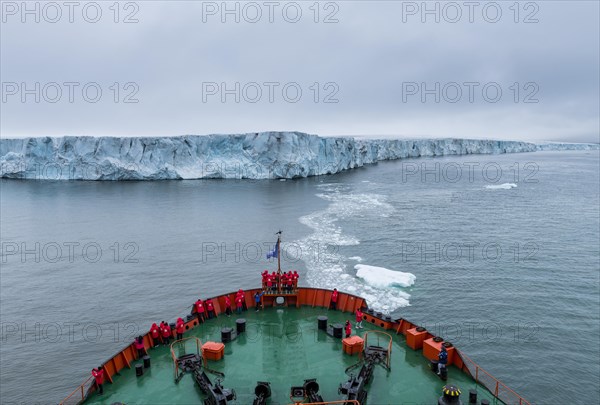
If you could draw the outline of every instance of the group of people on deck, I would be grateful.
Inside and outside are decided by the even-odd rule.
[[[203,323],[207,319],[211,319],[217,316],[216,315],[214,304],[212,298],[210,298],[203,302],[200,298],[194,303],[192,313],[195,312],[199,323]]]
[[[338,290],[334,287],[330,300],[329,308],[335,310],[337,309],[337,304],[339,296]],[[363,313],[361,308],[357,308],[355,312],[356,320],[356,326],[355,324],[356,329],[363,329],[362,323],[363,317]],[[345,336],[346,338],[350,337],[352,332],[352,328],[350,320],[346,320],[345,325]]]
[[[281,275],[274,271],[270,273],[266,269],[261,273],[262,281],[263,291],[272,292],[277,292],[280,287],[281,292],[285,292],[290,293],[298,289],[298,283],[299,275],[296,270],[282,273]]]
[[[199,322],[202,323],[207,319],[217,318],[215,307],[213,300],[210,298],[203,302],[200,298],[195,303],[193,313],[195,312]],[[232,315],[233,311],[232,308],[232,304],[235,304],[237,313],[241,313],[243,310],[247,310],[247,306],[245,300],[245,295],[244,290],[240,289],[235,293],[235,297],[233,303],[229,295],[224,296],[225,313],[228,317]]]
[[[177,336],[177,340],[182,339],[185,328],[185,323],[183,319],[179,317],[176,322],[173,329],[170,324],[163,320],[158,326],[155,322],[152,325],[149,332],[153,342],[153,346],[160,344],[168,345],[172,336],[174,329]]]
[[[362,326],[363,314],[361,308],[357,308],[355,313],[356,319],[356,326],[355,324],[356,329],[361,329],[364,327]],[[352,328],[350,320],[346,320],[344,327],[345,329],[345,337],[347,338],[351,336],[352,332]]]

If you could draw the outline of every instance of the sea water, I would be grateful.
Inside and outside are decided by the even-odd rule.
[[[276,261],[266,259],[280,229],[283,233],[282,267],[300,271],[300,285],[339,289],[364,296],[372,307],[424,326],[455,344],[483,368],[535,404],[598,403],[600,317],[599,153],[593,152],[545,152],[485,156],[473,155],[385,162],[334,175],[284,181],[216,180],[137,182],[1,181],[1,343],[0,402],[57,403],[88,376],[90,371],[156,322],[188,314],[195,299],[259,285],[259,271],[276,269]]]

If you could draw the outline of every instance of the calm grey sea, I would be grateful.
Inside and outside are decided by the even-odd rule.
[[[108,358],[154,322],[183,315],[195,299],[257,285],[260,270],[276,266],[264,258],[279,229],[285,241],[284,268],[299,270],[302,284],[335,288],[365,295],[372,305],[422,325],[454,342],[474,361],[535,404],[587,404],[600,402],[600,280],[599,151],[585,152],[546,152],[488,156],[467,156],[387,162],[335,175],[288,181],[209,180],[193,181],[131,182],[1,181],[1,337],[0,402],[57,403],[89,375],[90,369]],[[410,287],[374,286],[371,280],[356,279],[356,264],[371,265],[416,275],[416,283]]]

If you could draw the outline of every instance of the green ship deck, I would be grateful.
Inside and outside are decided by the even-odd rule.
[[[237,395],[234,404],[252,404],[257,381],[270,381],[272,392],[268,404],[290,404],[290,387],[303,385],[305,379],[316,378],[320,386],[319,392],[326,402],[344,399],[338,392],[339,384],[349,380],[345,369],[359,361],[359,356],[343,353],[341,340],[328,335],[317,327],[317,317],[325,314],[329,319],[329,324],[351,320],[354,334],[362,336],[369,330],[383,330],[376,326],[363,321],[364,329],[354,329],[354,315],[319,307],[302,306],[270,308],[257,312],[251,307],[240,315],[222,315],[186,332],[184,337],[197,337],[204,343],[208,341],[221,342],[221,327],[229,326],[235,330],[235,319],[241,318],[247,319],[246,332],[225,345],[225,354],[222,360],[208,362],[208,367],[224,373],[221,385],[235,390]],[[429,369],[429,362],[420,351],[414,351],[406,345],[404,336],[389,330],[393,340],[390,372],[376,365],[373,378],[368,388],[368,405],[393,404],[437,404],[444,384],[454,384],[462,390],[461,400],[467,404],[469,389],[478,389],[478,402],[485,398],[492,404],[502,403],[467,374],[453,366],[448,367],[448,378],[445,383]],[[118,402],[125,404],[199,404],[205,398],[190,374],[185,375],[179,383],[175,385],[173,362],[169,347],[159,346],[148,351],[151,358],[151,367],[140,377],[136,377],[135,365],[142,360],[136,360],[113,377],[113,384],[105,383],[103,396],[91,391],[85,404],[111,404]],[[185,345],[188,353],[196,349],[192,339]],[[369,344],[377,343],[377,334],[369,334]],[[212,374],[207,374],[214,384],[217,377]],[[381,345],[387,345],[387,339],[381,339]]]

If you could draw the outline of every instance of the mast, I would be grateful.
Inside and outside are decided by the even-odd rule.
[[[281,289],[282,291],[281,284],[281,277],[280,252],[281,234],[281,230],[275,234],[279,235],[278,236],[277,244],[276,245],[276,250],[278,262],[278,272],[277,270],[278,278],[278,293],[281,294]]]
[[[281,236],[278,236],[277,239],[277,274],[280,274],[281,276]]]
[[[280,231],[277,233],[278,237],[276,249],[277,249],[278,267],[278,275],[281,275],[281,271],[280,258],[281,257],[280,252],[281,234],[282,232]]]

